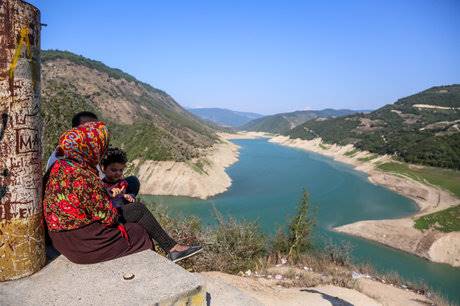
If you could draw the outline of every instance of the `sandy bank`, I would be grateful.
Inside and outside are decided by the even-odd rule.
[[[186,162],[162,161],[152,161],[148,160],[141,163],[137,159],[133,162],[137,169],[137,173],[141,183],[141,188],[140,193],[150,195],[163,195],[186,196],[204,199],[226,191],[231,184],[231,179],[224,170],[238,160],[238,146],[222,138],[222,142],[215,145],[207,151],[204,157]]]
[[[376,167],[377,163],[391,161],[390,156],[378,156],[362,150],[351,156],[345,154],[355,148],[351,145],[343,146],[323,144],[319,138],[311,140],[291,139],[284,136],[271,137],[270,142],[314,152],[330,157],[338,161],[352,165],[357,170],[365,172],[372,183],[382,185],[411,199],[419,206],[420,212],[408,218],[389,220],[381,220],[361,221],[335,228],[337,231],[379,242],[388,246],[414,254],[436,262],[447,263],[454,266],[460,266],[460,233],[444,233],[433,231],[420,231],[414,228],[414,219],[420,216],[448,208],[460,203],[459,199],[444,190],[403,177],[398,176],[379,171]],[[365,160],[372,157],[376,158]]]
[[[248,139],[265,138],[269,138],[273,136],[274,135],[262,132],[238,132],[236,133],[218,133],[219,136],[225,139]]]
[[[207,289],[213,296],[213,291],[217,291],[215,302],[220,305],[240,305],[226,300],[219,301],[219,292],[224,285],[232,288],[236,288],[260,303],[262,305],[374,305],[426,305],[431,303],[426,297],[410,291],[387,285],[371,279],[358,279],[356,289],[351,289],[330,285],[322,285],[310,288],[305,288],[295,287],[287,288],[279,286],[277,281],[272,279],[235,276],[219,272],[205,272],[200,274],[207,280]]]
[[[186,162],[162,161],[154,161],[148,160],[141,163],[138,159],[132,162],[137,169],[137,174],[141,182],[141,189],[139,193],[149,195],[162,195],[185,196],[206,199],[212,196],[225,192],[231,185],[231,179],[224,170],[238,161],[239,147],[228,140],[234,139],[253,139],[263,137],[270,137],[270,135],[262,132],[250,132],[246,133],[217,133],[222,141],[206,151],[204,157]]]

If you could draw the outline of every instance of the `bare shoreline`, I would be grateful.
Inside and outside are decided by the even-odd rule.
[[[363,151],[349,157],[344,154],[354,149],[352,145],[345,146],[329,145],[323,144],[320,139],[311,140],[291,139],[285,136],[280,136],[259,132],[244,132],[235,134],[219,133],[221,142],[209,149],[204,161],[201,162],[203,171],[198,171],[192,163],[165,161],[146,161],[141,164],[134,160],[134,165],[138,167],[138,175],[141,182],[141,194],[186,196],[204,199],[225,192],[231,185],[231,179],[224,170],[238,161],[239,147],[227,140],[234,139],[241,139],[270,138],[270,142],[314,152],[323,155],[328,156],[337,161],[352,165],[356,170],[366,173],[372,183],[381,185],[413,200],[420,209],[415,215],[400,219],[360,221],[335,228],[334,230],[381,243],[390,247],[408,252],[435,262],[447,263],[456,267],[460,266],[460,232],[444,233],[433,231],[420,231],[415,228],[413,219],[423,215],[438,211],[459,204],[460,200],[449,193],[434,186],[423,184],[405,177],[389,174],[376,169],[376,163],[380,162],[391,161],[390,156],[380,156],[368,161],[358,161],[371,153]]]
[[[231,179],[224,170],[238,161],[239,152],[238,151],[239,147],[231,142],[222,139],[221,143],[215,144],[212,148],[208,149],[205,157],[186,162],[164,161],[145,161],[141,163],[137,160],[133,162],[138,169],[137,173],[141,184],[140,194],[148,195],[161,195],[184,196],[205,199],[215,195],[226,191],[231,185]]]
[[[226,191],[231,185],[231,179],[224,170],[238,161],[240,147],[227,140],[232,139],[251,139],[260,137],[259,133],[232,134],[224,133],[218,133],[221,142],[206,150],[204,157],[192,160],[188,162],[162,161],[143,161],[142,163],[138,160],[133,161],[133,166],[137,168],[137,174],[141,184],[140,194],[149,195],[161,195],[186,196],[195,198],[206,199]]]
[[[420,209],[417,213],[409,217],[398,219],[361,221],[337,227],[334,230],[381,243],[390,247],[408,252],[435,262],[446,263],[456,267],[460,267],[460,232],[443,233],[438,231],[419,231],[414,226],[414,219],[418,217],[448,208],[460,203],[460,200],[448,192],[433,186],[415,181],[408,178],[383,172],[375,168],[378,162],[392,161],[390,156],[379,156],[367,161],[362,160],[372,155],[370,152],[361,151],[351,156],[344,155],[355,148],[351,145],[343,146],[323,144],[320,138],[311,140],[291,139],[285,136],[274,136],[269,141],[278,144],[310,151],[333,158],[335,160],[351,165],[357,170],[366,173],[370,182],[388,188],[414,201]]]

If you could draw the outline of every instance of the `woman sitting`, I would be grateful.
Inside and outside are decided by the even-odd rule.
[[[44,213],[50,237],[54,247],[62,254],[73,262],[83,264],[95,263],[113,259],[144,250],[153,248],[153,242],[155,231],[149,234],[144,227],[136,222],[147,214],[145,206],[137,206],[136,212],[127,218],[124,224],[118,223],[119,215],[117,211],[112,205],[109,197],[98,175],[97,167],[108,146],[109,139],[108,130],[103,122],[89,122],[63,133],[59,140],[58,149],[63,158],[55,162],[50,170],[48,179],[45,183],[44,206]],[[178,244],[170,238],[168,242],[170,259],[178,259],[188,257],[202,248],[196,247],[190,247]],[[164,237],[164,232],[155,220],[156,224],[161,230]]]

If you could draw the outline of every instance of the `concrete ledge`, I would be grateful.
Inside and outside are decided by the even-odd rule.
[[[152,251],[146,251],[110,261],[91,265],[77,265],[60,256],[34,275],[22,279],[0,283],[0,289],[1,305],[145,305],[206,305],[204,281],[200,276],[188,272],[179,266]],[[127,273],[135,274],[132,280],[124,280],[123,275]]]

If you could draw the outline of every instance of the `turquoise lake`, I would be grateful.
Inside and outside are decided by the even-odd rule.
[[[233,140],[241,147],[239,161],[226,170],[232,180],[232,185],[228,191],[207,200],[199,200],[187,197],[159,196],[148,197],[148,201],[152,200],[167,207],[171,214],[192,215],[200,217],[204,224],[214,224],[213,205],[224,215],[230,215],[241,220],[257,220],[264,231],[269,234],[273,234],[279,226],[285,225],[289,217],[293,215],[304,188],[309,192],[311,204],[315,207],[317,222],[314,236],[333,240],[338,243],[349,243],[352,247],[352,257],[354,262],[369,262],[379,271],[396,271],[405,279],[417,282],[423,282],[452,301],[460,302],[460,269],[443,264],[436,264],[415,256],[369,241],[330,231],[333,227],[361,220],[393,218],[398,218],[410,215],[417,211],[416,203],[383,187],[371,184],[364,173],[355,171],[349,166],[320,155],[271,143],[264,139],[253,140]]]

